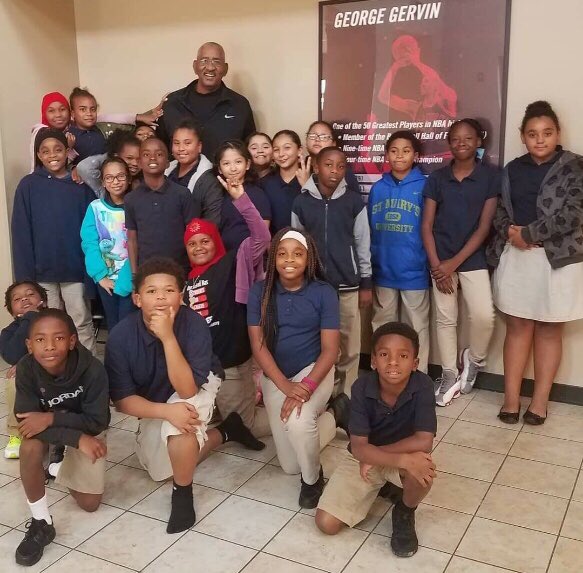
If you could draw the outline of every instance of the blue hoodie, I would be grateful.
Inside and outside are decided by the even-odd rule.
[[[89,186],[75,183],[68,174],[65,178],[56,178],[40,166],[32,173],[23,178],[16,189],[11,223],[13,268],[16,281],[31,280],[50,283],[67,282],[83,282],[85,277],[85,267],[79,232],[88,206],[95,197]]]
[[[419,290],[428,289],[430,285],[427,258],[421,238],[421,227],[423,200],[422,192],[427,177],[415,166],[408,175],[398,185],[389,172],[385,173],[371,188],[368,204],[368,210],[371,233],[371,256],[373,279],[374,285],[401,290]]]

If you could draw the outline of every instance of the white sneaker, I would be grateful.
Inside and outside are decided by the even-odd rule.
[[[11,435],[13,436],[9,436],[9,439],[4,451],[4,457],[7,459],[19,459],[19,451],[21,443],[21,439],[17,436]]]
[[[442,377],[442,382],[436,401],[437,406],[444,407],[449,405],[456,398],[460,396],[460,384],[459,379],[453,371],[446,371]]]
[[[475,362],[471,361],[469,348],[465,348],[462,352],[460,357],[461,367],[461,372],[458,378],[460,385],[460,390],[462,394],[469,394],[473,389],[480,367]]]
[[[60,469],[62,462],[57,462],[59,463],[53,463],[49,464],[48,469],[49,474],[54,478],[56,478]]]

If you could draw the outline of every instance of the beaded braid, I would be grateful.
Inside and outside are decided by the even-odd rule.
[[[276,268],[276,257],[279,244],[284,234],[291,230],[295,230],[301,233],[305,238],[308,246],[307,263],[305,271],[305,276],[308,281],[318,280],[326,280],[324,269],[319,256],[316,244],[312,237],[304,231],[300,231],[291,227],[286,227],[277,232],[273,238],[268,253],[267,268],[261,300],[261,316],[260,325],[263,333],[262,342],[266,344],[268,349],[273,352],[277,336],[278,327],[277,322],[277,316],[275,296],[275,284],[278,276]]]

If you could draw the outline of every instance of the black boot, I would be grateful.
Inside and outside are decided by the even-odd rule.
[[[349,397],[344,393],[340,393],[330,401],[329,408],[332,409],[334,417],[336,422],[336,426],[342,429],[350,436],[349,431],[350,401]]]
[[[265,448],[265,444],[254,437],[250,430],[245,426],[239,414],[235,412],[232,412],[217,427],[223,438],[223,443],[226,443],[230,441],[235,441],[252,450],[259,451]]]
[[[49,524],[44,520],[37,520],[33,518],[26,524],[27,531],[22,541],[17,548],[15,555],[16,563],[23,566],[31,566],[37,563],[42,557],[45,547],[51,543],[55,539],[56,532],[53,524]]]
[[[393,530],[391,540],[391,548],[394,554],[399,557],[409,557],[415,554],[418,549],[418,540],[415,529],[415,508],[410,508],[404,505],[401,500],[393,507],[392,518],[392,524]]]
[[[185,531],[194,525],[196,521],[196,517],[193,502],[193,498],[192,485],[181,486],[174,483],[173,486],[171,508],[171,512],[166,531],[171,534]]]
[[[317,507],[320,498],[323,492],[324,486],[324,479],[322,466],[320,469],[318,480],[314,484],[310,485],[305,483],[301,477],[301,487],[299,499],[299,506],[305,509],[312,509]]]

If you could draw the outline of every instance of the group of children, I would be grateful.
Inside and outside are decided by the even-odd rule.
[[[477,120],[455,121],[447,135],[454,161],[425,178],[416,163],[422,148],[411,131],[395,131],[386,142],[387,171],[373,187],[366,205],[330,124],[318,120],[308,127],[305,146],[296,132],[253,133],[246,142],[224,141],[211,160],[203,155],[199,128],[185,119],[173,132],[170,149],[152,132],[114,131],[106,153],[87,154],[72,173],[77,143],[96,137],[96,100],[75,90],[71,108],[77,131],[43,104],[44,127],[35,135],[36,170],[22,180],[16,192],[12,225],[15,281],[6,294],[6,306],[15,320],[0,336],[0,354],[12,365],[7,379],[10,434],[6,457],[20,457],[22,481],[33,518],[16,553],[17,564],[34,565],[56,535],[45,494],[43,461],[48,443],[65,449],[51,472],[85,510],[96,511],[103,495],[110,399],[118,411],[140,419],[135,443],[138,460],[154,480],[174,479],[167,533],[183,532],[196,522],[191,482],[196,467],[213,449],[230,440],[260,451],[263,437],[272,434],[282,471],[300,475],[299,506],[317,509],[315,523],[323,533],[333,534],[364,519],[379,492],[393,499],[391,549],[403,558],[417,552],[414,510],[430,489],[436,472],[431,453],[437,422],[434,405],[446,406],[461,393],[470,392],[485,361],[493,329],[495,305],[506,315],[508,330],[504,351],[506,392],[500,420],[516,424],[520,411],[520,387],[530,348],[534,347],[535,393],[523,421],[544,424],[551,386],[561,359],[561,323],[583,317],[583,299],[576,280],[583,269],[583,158],[559,147],[559,121],[547,102],[529,104],[520,131],[528,152],[501,171],[477,159],[485,137]],[[325,486],[319,451],[334,438],[338,426],[350,435],[349,455]],[[87,300],[93,288],[100,296],[109,329],[104,366],[94,357],[95,343]],[[372,371],[359,377],[360,308],[373,304]],[[434,383],[428,376],[430,289],[432,293],[442,374]],[[458,355],[458,289],[467,303],[470,323],[469,346]],[[263,405],[257,404],[255,380],[259,376]],[[488,267],[496,267],[491,288]]]

